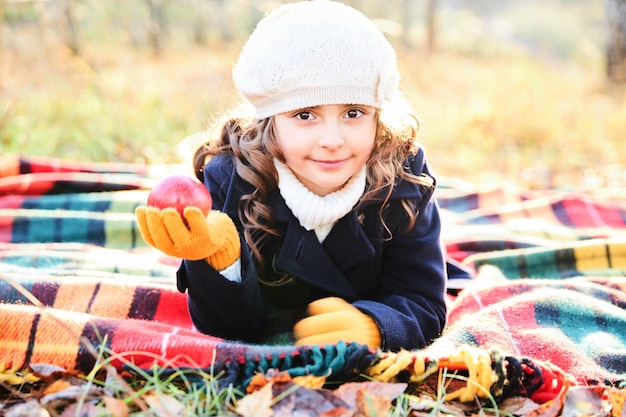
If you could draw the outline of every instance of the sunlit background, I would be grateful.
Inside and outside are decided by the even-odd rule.
[[[606,5],[624,1],[558,0],[345,0],[375,20],[397,49],[402,77],[402,86],[422,121],[421,141],[437,174],[474,182],[507,181],[531,188],[592,188],[626,185],[626,112],[624,90],[619,74],[607,74],[607,46],[612,37]],[[229,73],[243,43],[263,14],[280,4],[276,1],[212,0],[0,0],[0,145],[3,152],[84,160],[160,164],[178,163],[184,160],[177,144],[187,136],[200,131],[239,100]]]

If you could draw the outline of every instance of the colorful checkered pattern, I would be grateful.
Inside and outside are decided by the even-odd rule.
[[[33,363],[51,363],[70,369],[89,371],[95,360],[87,345],[99,347],[114,357],[113,363],[121,368],[130,361],[148,370],[153,365],[210,369],[223,371],[223,383],[243,384],[257,372],[273,368],[296,374],[330,375],[337,381],[370,372],[373,377],[387,379],[405,371],[417,380],[440,366],[449,366],[450,357],[476,358],[482,355],[458,356],[457,351],[471,347],[486,355],[498,382],[491,391],[500,395],[527,395],[547,399],[558,384],[549,378],[561,378],[556,382],[621,384],[626,378],[626,192],[601,189],[593,192],[533,192],[494,187],[485,188],[443,178],[437,194],[442,210],[444,242],[451,260],[462,263],[478,273],[450,304],[449,323],[443,336],[425,350],[411,353],[408,361],[389,352],[376,352],[355,344],[311,347],[249,345],[208,336],[195,331],[189,319],[185,295],[178,293],[173,284],[178,261],[157,252],[142,242],[134,220],[134,207],[145,203],[149,188],[162,176],[176,171],[179,167],[145,167],[123,164],[96,164],[41,158],[21,158],[6,156],[0,165],[0,365],[21,369]],[[422,369],[406,368],[417,363],[431,364]],[[468,363],[455,363],[454,369],[468,368]]]

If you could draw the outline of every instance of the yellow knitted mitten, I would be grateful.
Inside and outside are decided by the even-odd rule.
[[[174,208],[159,209],[154,207],[139,206],[135,211],[140,231],[143,238],[148,244],[171,256],[192,260],[199,260],[203,259],[217,270],[222,270],[233,264],[240,256],[240,241],[235,225],[227,214],[212,209],[206,217],[197,207],[190,206],[185,208],[184,215],[188,225]]]
[[[341,340],[347,342],[356,342],[367,345],[372,348],[380,348],[382,343],[381,333],[376,323],[372,318],[341,298],[335,297],[329,297],[317,300],[309,304],[308,312],[310,316],[299,321],[294,327],[294,333],[297,340],[296,345],[308,345],[333,344]]]

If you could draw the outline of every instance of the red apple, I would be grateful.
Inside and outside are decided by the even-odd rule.
[[[184,219],[183,213],[186,206],[196,206],[207,216],[212,207],[212,198],[208,189],[200,182],[191,177],[184,175],[177,174],[166,177],[156,184],[150,192],[148,196],[147,205],[162,209],[171,207],[176,209]]]

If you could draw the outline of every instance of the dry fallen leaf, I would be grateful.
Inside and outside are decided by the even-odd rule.
[[[67,371],[67,369],[51,364],[37,364],[30,364],[29,366],[30,370],[40,377],[46,379],[52,378],[56,378],[67,375],[75,375]]]
[[[288,372],[281,372],[271,369],[265,374],[258,373],[254,375],[248,385],[246,389],[246,393],[251,393],[259,389],[267,384],[271,382],[285,382],[293,380]]]
[[[561,415],[563,417],[577,417],[581,416],[592,417],[604,417],[610,414],[612,407],[606,395],[606,391],[604,387],[590,387],[578,386],[569,388],[566,395]]]
[[[49,412],[36,401],[32,400],[23,403],[17,404],[13,406],[6,410],[5,417],[50,417]]]
[[[267,383],[255,391],[245,396],[240,400],[238,402],[236,408],[236,412],[243,417],[270,417],[273,415],[272,404],[273,396],[272,387],[272,383]]]
[[[101,395],[101,391],[93,386],[89,386],[85,383],[81,385],[71,385],[65,388],[43,396],[40,400],[41,404],[51,409],[61,408],[80,400],[87,401],[98,397]],[[58,384],[57,388],[62,386],[65,384]]]
[[[554,417],[559,416],[563,406],[565,396],[569,388],[568,386],[564,386],[561,390],[557,397],[542,404],[536,409],[527,414],[526,417]]]
[[[185,417],[185,409],[182,403],[173,397],[160,392],[154,392],[143,397],[144,400],[156,417]]]
[[[108,396],[104,396],[103,399],[104,405],[109,415],[113,417],[129,417],[129,408],[127,404],[123,401],[119,399],[112,397]]]
[[[275,417],[290,417],[296,415],[303,417],[308,416],[313,417],[317,417],[321,415],[337,417],[351,417],[355,415],[355,410],[335,395],[332,391],[321,389],[317,390],[305,388],[291,383],[284,383],[285,387],[274,387],[274,397],[277,398],[279,394],[282,398],[273,407]]]
[[[52,382],[46,386],[43,390],[42,395],[45,396],[57,393],[67,389],[74,385],[69,381],[65,379],[59,379]]]
[[[432,396],[426,394],[417,396],[413,395],[409,396],[409,407],[413,410],[413,414],[420,415],[422,411],[424,415],[430,415],[433,410],[437,410],[439,414],[446,414],[463,417],[466,415],[460,403],[442,403]]]
[[[356,401],[358,411],[365,417],[387,416],[391,407],[391,401],[388,397],[373,394],[365,390],[362,389],[357,392]]]
[[[621,417],[626,416],[626,408],[625,410],[624,405],[626,398],[626,390],[622,389],[613,388],[609,388],[607,391],[608,400],[612,403],[611,417]]]
[[[83,417],[99,417],[107,414],[103,408],[90,403],[84,404],[79,404],[75,403],[64,408],[63,412],[58,417],[74,417],[78,416]]]
[[[386,383],[374,381],[367,381],[365,382],[345,383],[334,391],[336,395],[353,408],[357,409],[357,393],[362,390],[372,394],[393,400],[405,392],[408,384],[402,383]]]
[[[512,397],[506,399],[499,404],[498,408],[500,411],[504,411],[517,416],[521,415],[524,416],[538,409],[541,406],[529,398],[525,397]]]
[[[315,389],[322,389],[326,381],[327,377],[325,376],[321,376],[305,375],[307,376],[294,377],[293,382],[306,388]]]

